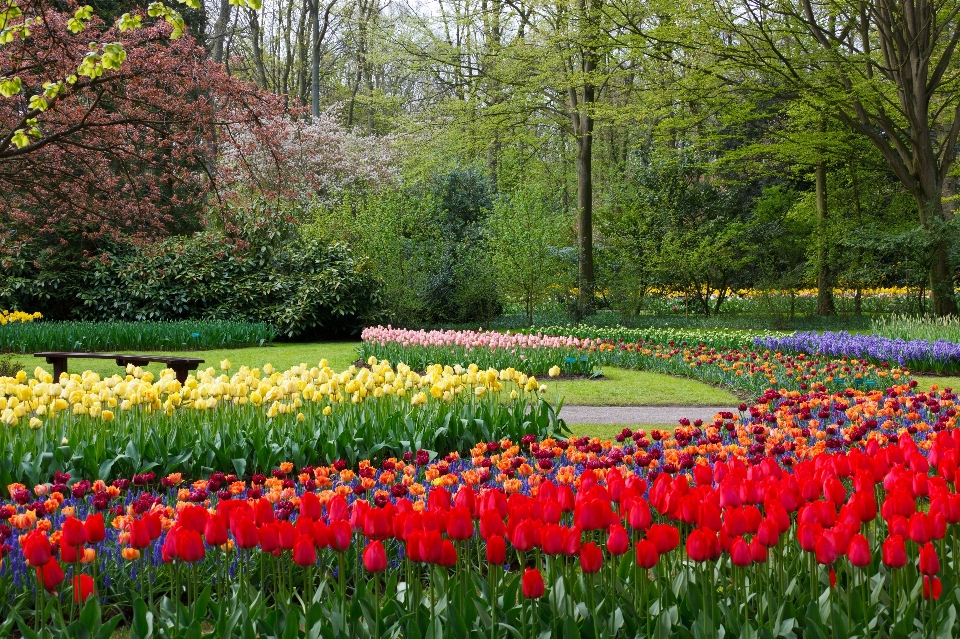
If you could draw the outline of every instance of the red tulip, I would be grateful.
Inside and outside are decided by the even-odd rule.
[[[673,526],[664,524],[652,524],[648,530],[646,536],[656,547],[658,552],[661,556],[672,551],[679,545],[679,532],[677,528]]]
[[[316,521],[322,519],[322,507],[318,496],[312,492],[305,492],[300,499],[300,516]]]
[[[228,539],[228,533],[226,520],[218,514],[213,514],[208,517],[204,530],[204,536],[207,543],[212,546],[220,546],[227,543]]]
[[[814,552],[817,540],[822,536],[823,531],[819,524],[801,523],[797,529],[797,538],[803,551],[808,552]]]
[[[581,546],[580,551],[580,556],[579,560],[582,571],[586,574],[590,574],[598,572],[602,568],[603,556],[602,551],[594,542],[590,542]]]
[[[532,520],[527,519],[520,522],[514,530],[511,541],[516,549],[521,552],[526,552],[531,550],[537,546],[537,524]]]
[[[240,549],[248,550],[257,547],[259,543],[259,537],[258,530],[252,518],[248,516],[242,516],[235,519],[231,517],[231,528],[235,538],[236,544]]]
[[[312,566],[317,562],[317,555],[313,537],[306,535],[300,535],[296,540],[293,547],[292,558],[295,564],[302,567]]]
[[[181,560],[190,563],[201,561],[205,555],[205,549],[203,539],[200,533],[192,529],[182,528],[178,534],[176,542],[178,555]]]
[[[751,557],[751,561],[754,563],[765,563],[767,560],[767,548],[760,543],[757,537],[754,537],[750,543],[749,546]]]
[[[152,539],[145,519],[134,519],[131,524],[130,539],[130,546],[136,549],[143,549],[150,545]]]
[[[476,491],[470,486],[462,486],[455,496],[454,501],[455,505],[468,511],[472,518],[475,514],[477,509],[476,502]],[[546,484],[540,488],[542,492],[544,486],[552,485],[553,484]]]
[[[181,510],[178,517],[178,523],[183,527],[201,534],[205,531],[207,518],[209,514],[205,507],[197,505],[188,505]]]
[[[347,520],[350,514],[348,505],[345,498],[341,495],[338,494],[330,499],[327,506],[328,518],[331,523],[335,521],[343,520]]]
[[[445,488],[441,486],[430,489],[428,499],[428,510],[441,510],[446,511],[451,508],[451,500],[449,491]]]
[[[579,527],[574,526],[573,528],[567,529],[563,543],[563,554],[570,557],[577,555],[580,552],[582,531]]]
[[[30,566],[40,568],[52,560],[51,547],[48,539],[44,533],[36,529],[27,534],[22,545],[22,549],[26,560]]]
[[[372,540],[363,551],[363,560],[364,568],[369,572],[375,573],[384,571],[387,567],[387,556],[382,542],[378,540]]]
[[[159,512],[151,512],[143,517],[142,520],[146,528],[150,541],[156,541],[162,535],[162,524]]]
[[[61,545],[71,546],[75,547],[84,545],[87,541],[86,531],[82,523],[74,517],[67,517],[63,523],[61,531]]]
[[[927,600],[931,599],[938,600],[942,593],[942,585],[940,579],[937,577],[932,577],[925,575],[923,577],[923,597]]]
[[[327,548],[329,545],[329,537],[328,526],[322,521],[317,521],[313,523],[312,530],[312,534],[315,546],[319,549]]]
[[[522,577],[522,593],[525,598],[532,599],[536,599],[542,597],[545,592],[545,588],[543,578],[539,570],[535,568],[527,568]]]
[[[421,561],[432,564],[439,564],[443,557],[443,541],[439,532],[435,530],[424,530],[419,537],[419,552]]]
[[[265,553],[272,553],[280,548],[279,530],[276,523],[268,523],[259,527],[257,532],[261,550]]]
[[[545,524],[541,529],[541,546],[544,553],[548,555],[558,555],[563,553],[563,547],[566,536],[566,529],[557,524]]]
[[[469,509],[457,506],[450,510],[447,525],[447,533],[450,539],[456,541],[461,541],[469,539],[473,536],[474,531],[472,518]]]
[[[618,556],[625,554],[629,551],[630,542],[626,531],[620,524],[614,524],[610,529],[607,541],[607,548],[611,555]]]
[[[691,560],[698,562],[703,562],[710,558],[711,554],[709,548],[710,541],[707,539],[707,535],[703,529],[697,528],[691,532],[686,541],[686,551]]]
[[[65,579],[65,575],[59,563],[56,559],[52,559],[38,569],[44,588],[52,594]]]
[[[103,541],[105,537],[105,533],[104,520],[102,514],[97,513],[87,517],[84,522],[84,526],[87,537],[87,542],[91,544],[97,544]]]
[[[916,544],[921,546],[929,542],[932,537],[933,532],[931,523],[928,514],[921,512],[916,512],[909,517],[909,538]]]
[[[94,580],[88,575],[82,574],[73,577],[73,593],[74,601],[78,603],[82,603],[86,602],[88,598],[94,594]]]
[[[348,522],[344,520],[336,520],[331,522],[328,528],[328,537],[329,547],[336,552],[344,552],[349,548],[352,532],[351,528]]]
[[[652,522],[652,515],[648,503],[641,498],[633,498],[628,503],[628,509],[626,513],[626,522],[633,530],[645,530]]]
[[[540,520],[546,524],[558,524],[562,517],[563,512],[558,501],[552,499],[548,500],[540,499]]]
[[[906,549],[904,541],[902,537],[898,535],[892,535],[883,542],[881,549],[882,551],[882,561],[885,566],[896,569],[905,567],[907,560]]]
[[[179,557],[179,551],[177,541],[180,532],[185,530],[178,523],[168,531],[161,549],[162,560],[166,563],[172,562]]]
[[[861,534],[855,534],[851,540],[848,548],[847,555],[852,565],[862,568],[870,565],[871,561],[870,550],[868,540]]]
[[[272,504],[266,499],[261,497],[255,501],[253,505],[255,522],[258,527],[275,522],[275,517]]]
[[[392,523],[393,517],[393,513],[391,508],[371,508],[366,513],[363,524],[363,531],[365,536],[370,539],[377,540],[381,540],[386,539],[392,535],[393,529]]]
[[[827,565],[832,565],[836,560],[838,552],[833,534],[829,531],[825,531],[816,541],[815,546],[815,552],[817,560],[820,564]]]
[[[599,499],[594,499],[582,503],[576,507],[574,515],[574,520],[577,526],[586,531],[597,530],[602,529],[607,527],[609,519],[610,509],[609,503],[605,503]]]
[[[939,560],[935,549],[932,543],[928,542],[920,548],[918,567],[921,573],[925,575],[936,575],[940,569]]]
[[[451,567],[457,564],[457,554],[456,549],[453,544],[449,539],[444,539],[442,543],[441,556],[437,563],[443,567]]]
[[[506,532],[504,523],[502,517],[498,511],[494,509],[490,509],[482,512],[480,519],[480,529],[481,537],[488,539],[493,536],[505,536]]]
[[[494,535],[486,540],[486,559],[489,564],[494,565],[502,565],[506,559],[506,545],[505,540],[502,536]]]
[[[277,530],[280,548],[285,551],[292,550],[296,540],[296,531],[293,525],[287,520],[277,522]]]
[[[736,537],[731,545],[730,551],[731,561],[735,566],[742,567],[750,566],[751,561],[751,556],[748,544],[746,542],[742,537]]]
[[[81,546],[60,545],[60,553],[59,557],[60,561],[66,564],[70,564],[78,562],[82,557],[83,550]]]
[[[768,548],[776,546],[779,541],[779,531],[776,523],[772,519],[766,518],[759,525],[756,537],[759,543]]]
[[[651,569],[656,566],[659,560],[659,555],[654,544],[648,540],[644,539],[636,543],[636,550],[637,562],[640,567],[644,569]]]

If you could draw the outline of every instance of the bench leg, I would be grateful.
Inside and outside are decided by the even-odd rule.
[[[60,375],[67,372],[67,364],[68,358],[64,357],[47,357],[46,359],[47,363],[52,364],[54,369],[53,373],[54,381],[59,383]]]
[[[189,374],[189,369],[185,365],[175,364],[168,364],[168,366],[174,370],[176,374],[176,378],[181,385],[185,383]]]

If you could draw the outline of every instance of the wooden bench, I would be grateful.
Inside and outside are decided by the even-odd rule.
[[[52,364],[54,368],[53,376],[55,380],[59,380],[61,374],[67,372],[67,361],[71,358],[94,359],[108,359],[115,360],[117,365],[125,368],[129,363],[138,366],[144,366],[151,362],[164,363],[171,369],[175,371],[177,380],[182,384],[186,382],[189,372],[198,368],[200,364],[204,363],[203,359],[173,356],[151,355],[140,355],[70,352],[41,352],[33,354],[37,357],[45,357],[47,363]]]

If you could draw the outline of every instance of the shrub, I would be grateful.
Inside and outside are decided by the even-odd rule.
[[[365,260],[357,260],[345,245],[305,239],[295,232],[286,237],[263,233],[254,234],[251,241],[211,231],[184,238],[170,238],[148,248],[121,248],[96,264],[85,277],[85,289],[80,293],[85,317],[95,320],[148,320],[217,319],[271,323],[286,337],[308,338],[333,335],[347,335],[359,332],[363,325],[378,319],[381,306],[379,283],[368,270]]]

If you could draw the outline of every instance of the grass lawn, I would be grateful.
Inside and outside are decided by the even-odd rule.
[[[960,377],[947,377],[925,376],[916,376],[912,378],[919,382],[918,389],[925,391],[930,390],[931,385],[937,385],[940,390],[948,387],[953,389],[955,392],[960,391]]]
[[[628,428],[635,432],[639,429],[649,431],[653,429],[673,431],[677,424],[578,424],[569,426],[575,436],[581,436],[598,437],[605,440],[612,439],[625,428]]]
[[[211,366],[219,371],[220,362],[225,359],[230,359],[232,373],[241,366],[260,367],[269,362],[278,370],[285,370],[301,363],[306,363],[310,366],[316,366],[322,358],[326,358],[331,368],[338,371],[345,369],[358,358],[357,349],[359,342],[330,342],[326,343],[279,343],[273,346],[234,349],[176,352],[152,351],[148,354],[176,355],[203,358],[206,362],[200,365],[201,369]],[[104,377],[123,373],[123,369],[115,364],[113,360],[81,359],[70,359],[68,363],[68,372],[73,373],[80,373],[86,370],[92,370]],[[52,373],[52,367],[41,358],[26,355],[17,357],[29,375],[38,364]],[[151,364],[146,368],[157,373],[164,368],[162,364]]]
[[[727,391],[697,381],[648,372],[606,367],[602,370],[606,379],[558,381],[543,379],[548,388],[547,397],[552,403],[560,393],[565,404],[596,406],[630,406],[634,405],[663,406],[675,405],[688,406],[736,405],[741,401]]]

